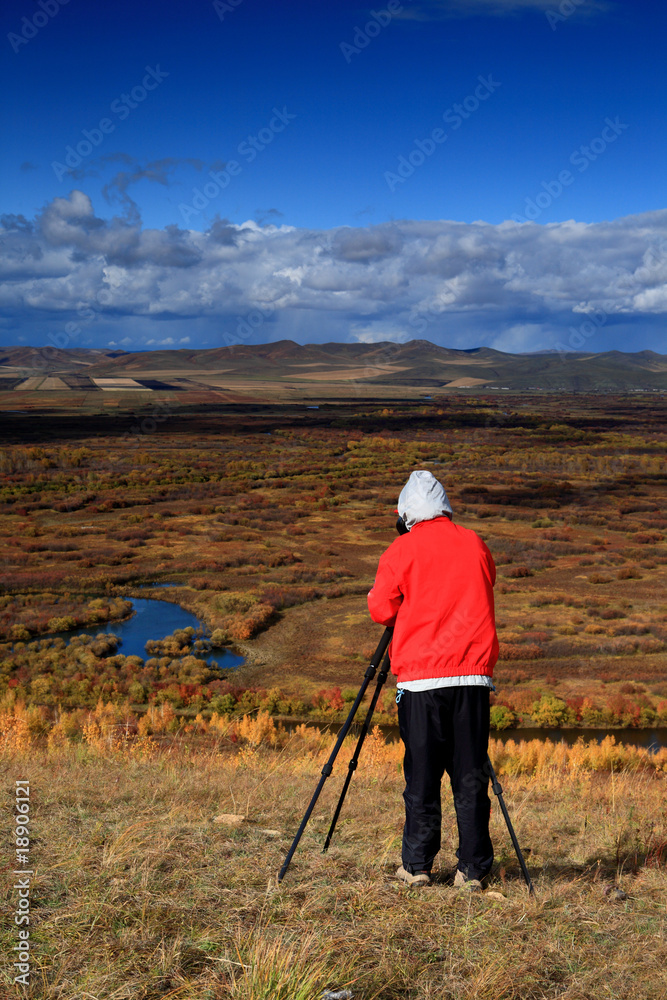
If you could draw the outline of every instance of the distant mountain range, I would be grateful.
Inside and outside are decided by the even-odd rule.
[[[252,394],[254,383],[263,395],[268,389],[315,393],[349,395],[352,388],[357,395],[363,385],[371,395],[420,395],[450,389],[497,389],[547,391],[612,391],[667,390],[667,357],[648,350],[637,352],[592,352],[511,354],[484,347],[464,351],[440,347],[422,339],[401,344],[386,342],[371,344],[332,343],[299,345],[291,341],[201,349],[157,350],[141,352],[75,348],[64,349],[17,346],[0,347],[0,389],[87,390],[131,391],[164,389],[227,390]]]

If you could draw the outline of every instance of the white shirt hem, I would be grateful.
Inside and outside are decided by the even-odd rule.
[[[494,691],[496,690],[491,678],[487,675],[473,675],[462,675],[419,679],[415,680],[402,682],[397,685],[397,690],[406,690],[416,692],[459,686],[478,686],[487,687]]]

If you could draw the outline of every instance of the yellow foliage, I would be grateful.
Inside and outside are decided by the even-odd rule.
[[[226,735],[230,730],[232,723],[228,716],[218,714],[217,712],[213,712],[208,724],[208,732],[214,731],[221,735]]]
[[[577,773],[591,771],[628,771],[651,770],[667,772],[667,748],[663,748],[656,753],[651,753],[646,748],[616,743],[614,735],[608,735],[599,744],[595,739],[586,743],[581,736],[573,746],[560,742],[555,744],[550,740],[508,741],[504,744],[499,740],[489,740],[489,754],[497,774],[517,775],[543,774],[551,772]]]
[[[30,749],[32,742],[32,735],[30,729],[28,717],[23,703],[18,703],[9,711],[0,714],[0,749],[9,754],[20,753]]]
[[[237,723],[236,733],[240,741],[247,743],[255,747],[264,744],[275,746],[282,741],[285,734],[283,725],[277,727],[268,711],[260,710],[255,717],[246,715]]]
[[[166,700],[159,705],[151,705],[145,714],[138,723],[138,732],[139,736],[144,737],[150,734],[158,734],[173,731],[177,725],[177,716],[172,704]]]

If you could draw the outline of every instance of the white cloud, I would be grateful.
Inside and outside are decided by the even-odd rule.
[[[107,344],[158,346],[221,341],[224,333],[253,343],[283,338],[317,341],[346,339],[361,342],[422,338],[464,347],[487,343],[528,350],[548,349],[570,325],[582,323],[581,313],[604,310],[606,332],[613,324],[645,322],[657,330],[667,308],[667,209],[595,224],[574,222],[534,224],[404,220],[378,225],[317,230],[271,225],[215,223],[208,232],[184,231],[172,225],[160,230],[96,217],[89,197],[75,190],[68,198],[55,198],[32,223],[18,216],[5,216],[0,231],[0,309],[11,329],[57,330],[89,308],[94,312],[96,336],[115,337]],[[166,337],[163,322],[171,324]]]
[[[393,330],[384,325],[380,325],[376,327],[370,326],[362,326],[354,323],[350,329],[350,337],[355,342],[369,344],[386,342],[403,343],[411,339],[410,335],[405,329],[399,331]]]

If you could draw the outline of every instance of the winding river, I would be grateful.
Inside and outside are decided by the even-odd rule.
[[[130,618],[120,621],[111,621],[51,634],[67,640],[75,635],[86,634],[94,636],[100,633],[112,633],[120,638],[117,653],[125,655],[135,655],[147,659],[151,654],[146,653],[145,644],[148,640],[162,639],[176,630],[192,626],[196,633],[195,638],[206,638],[210,633],[208,627],[195,616],[175,603],[153,599],[124,597],[124,599],[130,601],[135,612]],[[193,650],[193,654],[205,660],[210,665],[226,669],[240,666],[244,661],[242,657],[225,648],[217,648],[209,652]]]
[[[147,598],[124,598],[131,602],[135,613],[128,619],[79,628],[52,634],[68,639],[74,635],[87,634],[94,636],[101,632],[116,634],[120,640],[117,652],[126,655],[135,655],[148,659],[144,644],[150,639],[161,639],[179,629],[193,626],[197,637],[206,638],[210,633],[208,627],[193,614],[174,603]],[[653,752],[667,746],[667,727],[649,729],[548,729],[528,728],[491,731],[491,738],[504,742],[535,739],[574,744],[580,736],[586,741],[595,740],[599,741],[612,734],[617,742],[646,748]],[[240,666],[245,660],[227,648],[208,652],[192,651],[211,665],[226,669]],[[397,726],[380,726],[386,737],[395,741],[400,738]],[[306,723],[337,732],[342,723],[324,725],[305,718]],[[163,583],[141,585],[148,587],[168,587],[180,584]],[[351,731],[358,733],[360,728],[356,719]]]

